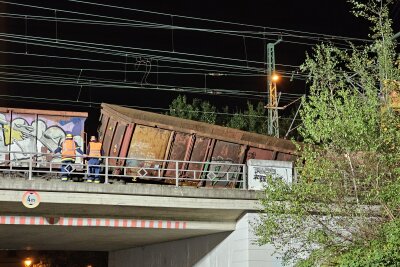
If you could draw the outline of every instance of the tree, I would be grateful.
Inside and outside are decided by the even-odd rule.
[[[200,121],[212,124],[216,124],[216,107],[211,105],[208,101],[202,101],[199,99],[193,99],[192,104],[188,103],[186,96],[179,95],[176,99],[173,100],[169,108],[169,112],[166,114],[173,116],[193,120]]]
[[[228,127],[237,129],[242,130],[246,130],[247,128],[247,123],[245,115],[241,112],[235,112],[232,116],[230,120],[227,122],[226,126]]]
[[[236,112],[229,121],[226,126],[229,127],[243,130],[267,135],[268,130],[267,127],[267,117],[266,110],[262,102],[258,102],[256,109],[253,104],[247,101],[247,109],[243,112]]]
[[[216,120],[217,116],[216,111],[216,107],[212,105],[208,102],[206,101],[204,101],[200,103],[201,111],[199,121],[205,122],[211,124],[216,124]]]
[[[195,115],[192,105],[188,104],[187,101],[186,96],[182,96],[180,95],[175,99],[173,100],[169,107],[169,111],[166,113],[169,115],[181,118],[188,119],[192,119]]]
[[[192,103],[188,103],[186,96],[179,95],[176,99],[174,99],[169,108],[169,112],[166,113],[172,116],[204,122],[212,124],[219,124],[219,125],[262,134],[267,134],[267,116],[266,111],[262,102],[259,102],[256,107],[251,103],[247,101],[247,108],[244,112],[238,111],[231,115],[228,107],[223,107],[222,113],[218,111],[216,107],[212,105],[207,101],[203,101],[199,99],[193,99]]]
[[[298,146],[301,154],[297,162],[298,170],[297,181],[290,185],[270,176],[261,202],[265,213],[255,227],[259,244],[272,243],[280,252],[285,263],[294,262],[301,266],[397,266],[400,262],[400,176],[400,145],[399,116],[392,107],[391,93],[399,91],[400,72],[396,65],[395,44],[389,16],[388,2],[370,0],[366,4],[351,0],[354,14],[371,22],[371,43],[364,46],[354,46],[348,50],[342,50],[329,44],[321,44],[315,48],[313,56],[308,56],[301,69],[309,75],[310,95],[302,100],[303,107],[301,113],[302,125],[299,130],[305,142]]]

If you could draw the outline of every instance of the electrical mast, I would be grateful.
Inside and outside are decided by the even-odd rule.
[[[278,76],[275,73],[275,52],[274,47],[283,40],[281,38],[274,43],[267,43],[267,74],[269,95],[268,99],[268,103],[266,107],[268,108],[268,133],[270,136],[279,137],[279,129],[278,104],[278,98],[276,82],[278,80]]]

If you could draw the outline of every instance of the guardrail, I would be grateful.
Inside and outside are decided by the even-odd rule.
[[[202,162],[133,158],[107,157],[101,157],[101,163],[97,165],[90,165],[92,167],[98,167],[102,170],[99,175],[105,184],[121,181],[135,180],[139,179],[177,185],[178,186],[187,185],[197,186],[220,187],[232,187],[236,188],[247,189],[247,170],[245,164],[237,164],[226,161],[218,161]],[[0,151],[0,173],[4,176],[10,176],[13,174],[21,175],[29,180],[33,180],[37,177],[45,177],[49,179],[55,179],[61,177],[61,158],[60,154],[14,151]],[[86,180],[89,175],[89,164],[85,161],[83,156],[77,155],[77,159],[75,163],[68,164],[68,175],[79,180]]]

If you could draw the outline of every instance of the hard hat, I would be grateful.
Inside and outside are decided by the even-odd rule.
[[[66,133],[66,138],[72,139],[73,137],[74,136],[70,133],[68,133],[67,135]]]
[[[90,139],[90,141],[96,141],[96,137],[95,136],[91,136]]]

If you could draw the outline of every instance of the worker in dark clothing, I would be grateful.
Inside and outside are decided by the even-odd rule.
[[[88,163],[88,169],[89,169],[87,181],[88,182],[90,183],[94,181],[94,183],[100,183],[100,176],[99,178],[100,168],[101,158],[104,153],[102,147],[102,143],[98,141],[97,140],[95,136],[91,136],[90,141],[87,148],[87,153],[89,158]]]
[[[53,152],[56,153],[60,153],[61,151],[61,160],[62,164],[61,169],[61,181],[68,181],[70,177],[70,173],[73,167],[70,165],[75,163],[76,156],[76,152],[77,152],[83,156],[87,156],[84,153],[73,139],[73,135],[69,133],[68,133],[64,141],[60,143],[58,148]]]

